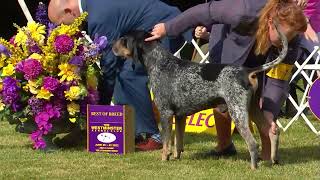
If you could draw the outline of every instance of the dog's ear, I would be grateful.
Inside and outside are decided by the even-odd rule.
[[[139,43],[139,41],[132,37],[128,37],[127,40],[127,48],[131,51],[132,61],[133,59],[132,68],[135,69],[135,64],[137,63],[141,63],[142,58],[141,53],[142,49],[141,48],[141,43]]]

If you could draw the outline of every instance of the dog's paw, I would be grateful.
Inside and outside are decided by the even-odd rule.
[[[170,155],[171,157],[172,153],[162,153],[162,161],[169,161],[170,159]]]

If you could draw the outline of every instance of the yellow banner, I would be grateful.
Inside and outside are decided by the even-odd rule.
[[[215,119],[214,118],[213,109],[208,109],[199,112],[187,117],[186,122],[186,127],[185,132],[200,133],[205,133],[213,135],[216,135]],[[235,126],[233,122],[232,123],[232,127],[231,125],[232,131],[230,132],[233,132]],[[173,128],[174,130],[174,125]]]

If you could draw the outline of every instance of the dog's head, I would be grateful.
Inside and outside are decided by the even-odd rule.
[[[144,31],[138,30],[134,31],[131,31],[116,41],[115,42],[112,47],[113,53],[117,56],[127,59],[132,59],[135,61],[142,61],[142,56],[143,50],[146,44],[150,43],[149,42],[145,42],[145,38],[150,37],[150,34]]]

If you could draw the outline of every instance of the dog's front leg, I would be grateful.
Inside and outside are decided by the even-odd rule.
[[[171,136],[172,130],[173,112],[169,111],[164,111],[166,112],[160,112],[161,119],[162,133],[163,147],[162,156],[162,160],[165,161],[169,160],[170,159],[171,151]]]
[[[175,122],[175,141],[174,158],[176,159],[180,159],[181,155],[181,154],[184,150],[184,142],[183,142],[186,123],[186,117],[176,117]]]

